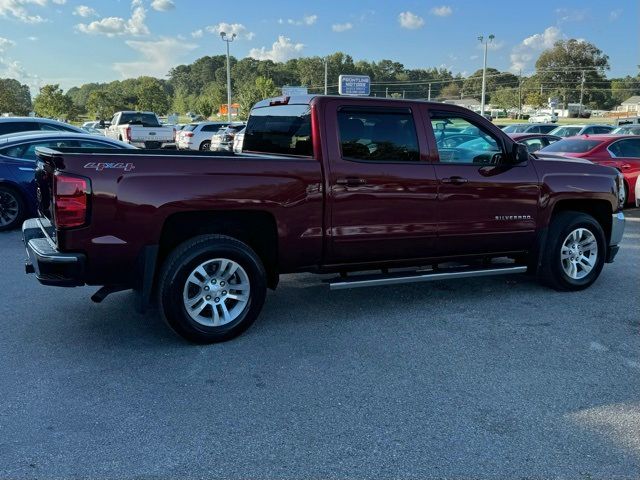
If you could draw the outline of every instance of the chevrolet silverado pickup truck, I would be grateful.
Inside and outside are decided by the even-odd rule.
[[[128,143],[139,148],[158,149],[167,146],[175,145],[176,130],[171,126],[163,126],[155,113],[150,112],[122,111],[115,113],[111,121],[111,125],[105,129],[105,136]]]
[[[208,343],[227,340],[243,332],[257,318],[265,300],[266,288],[276,289],[280,275],[295,272],[333,273],[324,280],[335,289],[529,272],[554,289],[569,291],[584,289],[596,281],[605,263],[614,261],[624,229],[622,176],[614,169],[579,159],[539,159],[488,121],[469,110],[452,105],[419,101],[325,96],[267,98],[254,106],[249,117],[242,154],[208,152],[39,149],[36,176],[40,216],[23,223],[23,237],[29,257],[25,269],[45,285],[71,286],[92,285],[101,287],[91,298],[98,302],[114,291],[134,289],[140,310],[157,300],[161,315],[178,334],[193,342]]]

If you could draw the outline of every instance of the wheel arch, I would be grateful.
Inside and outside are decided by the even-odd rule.
[[[278,236],[275,218],[269,212],[248,210],[250,211],[201,211],[176,213],[169,216],[164,222],[160,237],[157,262],[159,267],[172,250],[183,242],[198,235],[211,234],[226,235],[241,241],[253,249],[262,261],[268,276],[267,283],[268,287],[274,289],[278,282],[278,271],[277,267],[278,253]]]
[[[602,228],[608,242],[611,237],[612,221],[612,213],[611,204],[607,200],[593,199],[563,199],[555,203],[551,212],[550,221],[560,212],[573,211],[587,214],[595,218]]]

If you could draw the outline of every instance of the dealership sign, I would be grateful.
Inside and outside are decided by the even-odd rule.
[[[339,75],[339,95],[360,96],[370,96],[370,86],[371,84],[370,77],[365,75]]]

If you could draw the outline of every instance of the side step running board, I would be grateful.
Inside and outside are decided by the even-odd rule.
[[[436,270],[412,272],[403,272],[394,274],[370,275],[362,275],[344,278],[344,277],[329,281],[330,289],[335,290],[354,288],[422,282],[453,279],[522,273],[527,271],[527,266],[507,266],[505,267],[475,269],[463,268],[444,270]]]

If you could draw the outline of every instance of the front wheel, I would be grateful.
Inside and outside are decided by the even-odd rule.
[[[585,289],[595,282],[602,270],[606,255],[606,238],[603,230],[599,223],[590,215],[578,212],[561,212],[552,219],[547,243],[542,259],[540,275],[543,282],[556,290],[573,291]]]
[[[160,276],[159,287],[160,307],[166,321],[173,330],[187,340],[197,343],[214,343],[228,340],[244,332],[255,320],[261,311],[266,295],[266,274],[260,259],[249,246],[233,238],[220,235],[202,235],[187,241],[175,249],[166,260]]]

